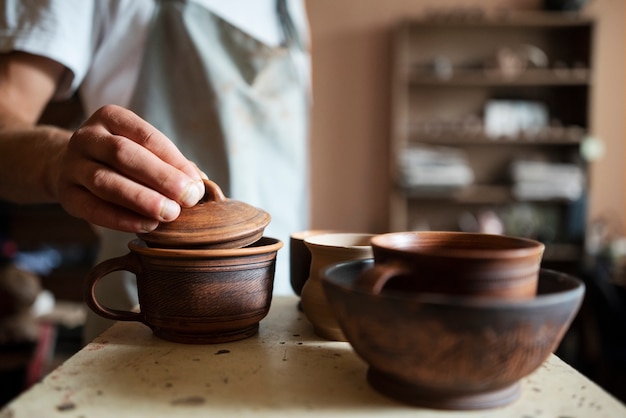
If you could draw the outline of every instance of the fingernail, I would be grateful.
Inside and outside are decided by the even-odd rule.
[[[162,221],[171,221],[177,218],[180,212],[180,207],[174,200],[165,199],[162,204],[160,216]]]
[[[202,181],[195,181],[197,182],[190,183],[184,193],[181,200],[184,205],[190,207],[196,205],[200,201],[203,196],[205,192],[204,185]]]
[[[144,221],[141,226],[142,230],[139,232],[144,233],[148,233],[153,231],[158,227],[159,223],[160,222],[154,221]]]

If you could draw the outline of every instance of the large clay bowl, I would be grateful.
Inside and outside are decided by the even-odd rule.
[[[85,298],[88,305],[96,314],[109,319],[123,321],[139,321],[150,327],[156,336],[169,341],[200,344],[229,342],[246,338],[257,333],[260,321],[268,314],[272,297],[277,252],[283,245],[281,241],[274,238],[264,237],[255,243],[244,248],[226,249],[169,249],[151,248],[143,240],[135,240],[129,243],[130,252],[123,256],[107,260],[94,267],[86,277]],[[139,303],[139,312],[120,311],[103,306],[96,298],[95,289],[99,281],[112,272],[126,269],[136,274]]]
[[[354,282],[363,271],[373,266],[373,259],[336,264],[324,271],[323,284],[330,304],[345,335],[357,354],[369,364],[368,381],[376,390],[398,400],[426,407],[446,409],[483,409],[507,404],[518,398],[520,390],[519,380],[537,369],[557,347],[579,308],[583,297],[585,288],[582,282],[570,276],[549,270],[540,271],[536,298],[524,300],[499,300],[438,294],[413,293],[405,287],[401,290],[385,289],[378,295],[354,289]]]

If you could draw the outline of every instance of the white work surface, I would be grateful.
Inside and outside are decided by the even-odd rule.
[[[269,315],[261,322],[259,335],[241,341],[216,345],[187,345],[167,342],[154,337],[148,328],[138,323],[118,323],[49,375],[42,382],[20,396],[0,412],[0,418],[43,417],[209,417],[243,416],[388,417],[462,417],[611,418],[626,417],[626,407],[595,384],[553,355],[534,373],[522,380],[522,395],[517,401],[503,408],[474,411],[445,411],[417,408],[390,399],[373,390],[366,381],[367,366],[352,350],[348,343],[319,340],[303,313],[297,311],[297,297],[275,296]]]

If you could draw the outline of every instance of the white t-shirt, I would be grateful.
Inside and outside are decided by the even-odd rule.
[[[0,51],[20,50],[53,59],[63,64],[67,69],[55,97],[59,99],[68,98],[78,89],[87,115],[106,104],[127,106],[132,96],[142,57],[141,53],[155,5],[155,0],[46,0],[46,7],[38,6],[36,15],[16,11],[22,9],[21,0],[0,0],[0,4],[5,3],[0,12],[5,12],[4,27],[0,27]],[[191,0],[201,4],[258,40],[273,47],[283,41],[275,10],[275,0]],[[298,26],[306,27],[306,13],[303,3],[297,0],[288,2],[292,17]],[[301,70],[308,79],[309,62],[301,62]]]

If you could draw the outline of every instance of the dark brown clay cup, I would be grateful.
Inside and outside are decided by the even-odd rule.
[[[291,286],[296,295],[300,296],[304,285],[309,277],[312,257],[310,251],[304,242],[306,238],[321,234],[337,232],[333,230],[313,229],[315,230],[305,230],[293,233],[290,236],[290,280]]]
[[[536,370],[558,346],[581,305],[585,290],[584,284],[577,278],[550,270],[540,270],[536,297],[531,299],[498,299],[427,293],[410,293],[385,288],[381,294],[360,291],[355,285],[360,275],[373,267],[373,259],[338,263],[326,269],[322,280],[329,303],[345,335],[355,351],[369,366],[367,380],[372,387],[391,398],[424,407],[460,410],[492,408],[510,403],[519,397],[521,388],[519,380]]]
[[[383,234],[374,237],[371,242],[375,263],[375,267],[363,273],[355,284],[359,289],[378,294],[386,287],[415,292],[438,293],[491,298],[517,299],[532,298],[536,295],[538,275],[545,246],[540,242],[528,239],[507,236],[476,233],[425,231],[414,231]]]
[[[282,241],[272,238],[264,237],[255,243],[244,248],[228,249],[169,249],[151,248],[144,241],[137,239],[129,243],[130,252],[123,256],[107,260],[94,267],[87,276],[84,296],[89,307],[99,316],[118,321],[139,321],[150,327],[156,336],[174,342],[203,344],[228,342],[247,338],[257,333],[259,324],[269,311],[272,295],[277,251],[283,246]],[[130,271],[136,275],[139,301],[139,312],[115,310],[102,305],[95,297],[97,283],[110,273],[122,270]]]

